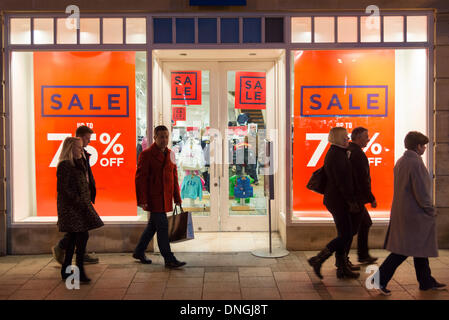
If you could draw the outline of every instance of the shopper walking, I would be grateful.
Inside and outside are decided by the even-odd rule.
[[[322,279],[321,270],[322,264],[335,252],[336,254],[337,278],[355,278],[359,277],[359,273],[352,272],[347,264],[346,249],[353,236],[353,228],[352,224],[351,213],[358,213],[360,209],[355,198],[353,176],[351,166],[348,155],[349,153],[347,149],[349,140],[347,130],[341,127],[333,127],[329,133],[328,140],[331,144],[324,161],[324,170],[327,178],[323,203],[332,215],[338,232],[338,236],[327,244],[325,248],[315,256],[308,260],[318,277]]]
[[[394,168],[394,193],[391,211],[390,222],[387,233],[384,247],[391,253],[382,264],[373,279],[379,278],[380,293],[384,295],[390,295],[391,291],[386,288],[400,264],[410,256],[414,257],[414,266],[420,290],[443,289],[446,285],[437,282],[431,275],[428,257],[438,257],[435,210],[432,203],[431,192],[431,178],[421,158],[430,139],[421,133],[413,131],[407,134],[404,141],[406,150],[403,155],[397,162]]]
[[[64,140],[62,149],[57,168],[57,204],[58,220],[57,224],[60,232],[67,232],[66,239],[65,255],[61,270],[62,279],[64,280],[71,274],[67,272],[67,267],[71,265],[74,252],[76,247],[76,265],[79,269],[80,281],[86,283],[90,281],[85,272],[84,267],[84,257],[87,243],[89,236],[88,231],[92,229],[98,228],[104,225],[91,203],[91,197],[88,179],[88,169],[82,157],[83,152],[82,141],[80,138],[69,137]]]
[[[96,191],[96,187],[95,182],[92,171],[90,165],[90,155],[84,148],[86,148],[90,142],[91,136],[93,133],[92,129],[86,126],[79,126],[76,131],[76,137],[81,138],[83,150],[82,154],[82,158],[84,162],[87,169],[88,175],[88,179],[91,201],[95,205]],[[65,252],[66,249],[70,240],[67,233],[52,249],[53,256],[58,263],[62,264],[64,260]],[[84,259],[85,264],[94,264],[99,263],[99,259],[90,255],[86,253]]]
[[[350,152],[350,161],[352,166],[354,177],[356,198],[361,209],[360,213],[353,214],[354,232],[357,232],[357,244],[358,262],[365,264],[372,264],[378,259],[369,255],[368,238],[369,230],[372,225],[372,221],[368,212],[364,204],[370,203],[372,208],[377,208],[377,202],[371,190],[371,184],[370,169],[368,159],[362,148],[365,148],[370,139],[367,128],[361,127],[356,127],[351,134],[351,141],[348,148]],[[352,242],[352,240],[347,248],[347,254],[349,252]],[[347,262],[351,265],[350,261]]]
[[[158,246],[165,261],[166,268],[177,268],[187,264],[177,260],[171,251],[168,234],[168,223],[166,212],[173,210],[173,198],[176,205],[181,205],[181,200],[178,181],[178,176],[174,153],[167,147],[169,139],[169,132],[166,126],[157,126],[154,131],[154,143],[140,154],[135,178],[137,203],[144,210],[150,212],[150,217],[146,228],[141,236],[138,244],[133,253],[133,257],[145,264],[150,264],[152,261],[146,257],[145,252],[146,248],[157,231]]]

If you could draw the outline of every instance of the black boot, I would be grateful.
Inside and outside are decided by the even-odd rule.
[[[70,268],[68,272],[66,272],[67,267],[71,266],[72,265],[72,261],[74,250],[74,248],[70,245],[66,252],[61,268],[61,274],[62,280],[66,280],[72,273],[71,269]]]
[[[346,257],[346,261],[348,266],[351,271],[358,271],[360,270],[360,266],[356,266],[353,264],[352,263],[349,258],[350,257]]]
[[[78,258],[78,253],[76,259],[76,264],[79,270],[80,274],[80,283],[87,283],[91,282],[91,279],[87,277],[87,276],[84,269],[84,254],[82,255]]]
[[[360,270],[360,267],[353,264],[352,263],[349,258],[350,257],[346,257],[346,261],[348,266],[351,271],[356,271]],[[336,259],[335,265],[338,269],[338,264]]]
[[[327,260],[332,254],[332,252],[327,248],[329,247],[326,247],[315,256],[309,259],[308,260],[308,264],[312,266],[316,275],[321,279],[323,279],[323,277],[321,273],[321,267],[325,260]]]
[[[344,278],[350,279],[354,279],[358,278],[361,274],[354,272],[352,272],[348,265],[347,261],[347,257],[344,255],[337,255],[336,253],[337,273],[336,271],[337,278],[342,279],[346,279]]]
[[[63,263],[61,269],[61,276],[62,280],[66,280],[72,273],[71,272],[67,273],[66,272],[67,267],[71,264],[67,264]]]

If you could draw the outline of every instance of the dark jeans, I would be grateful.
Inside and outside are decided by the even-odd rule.
[[[327,244],[327,248],[332,252],[336,252],[337,255],[345,255],[348,245],[350,246],[352,240],[353,234],[354,236],[352,217],[346,205],[330,206],[326,205],[326,207],[332,215],[337,229],[338,236]]]
[[[353,232],[353,236],[358,234],[358,239],[357,249],[359,258],[364,258],[368,256],[368,236],[369,230],[372,224],[372,221],[367,210],[365,206],[362,206],[361,212],[357,213],[351,213],[351,218],[353,229],[352,227]],[[352,243],[353,239],[352,237],[346,248],[346,254],[348,254],[350,250]]]
[[[407,256],[391,253],[382,264],[379,269],[379,278],[380,286],[386,287],[389,282],[393,276],[396,270],[407,258]],[[419,289],[427,289],[431,288],[436,283],[435,279],[431,275],[431,271],[429,266],[429,262],[428,258],[422,258],[414,257],[414,265],[417,279],[419,283]]]
[[[368,212],[365,206],[363,206],[362,215],[358,230],[358,236],[357,247],[358,257],[361,258],[366,258],[369,254],[368,242],[368,238],[369,230],[372,225],[372,221]]]
[[[164,258],[165,262],[171,262],[176,260],[171,250],[169,242],[168,233],[168,220],[165,212],[151,212],[149,220],[147,226],[144,231],[134,252],[139,255],[143,255],[147,248],[149,243],[157,231],[157,239],[159,248],[161,253]]]
[[[86,232],[71,232],[67,233],[64,237],[65,241],[65,251],[66,249],[65,255],[64,266],[72,265],[73,256],[75,252],[76,247],[76,265],[80,267],[84,266],[83,265],[84,257],[89,236],[89,234],[86,230]]]

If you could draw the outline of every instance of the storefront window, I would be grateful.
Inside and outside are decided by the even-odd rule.
[[[96,44],[100,43],[100,20],[97,18],[84,18],[80,19],[80,43],[83,44]]]
[[[357,17],[338,17],[338,42],[357,42]]]
[[[76,21],[73,19],[72,23],[65,18],[60,18],[58,19],[57,20],[57,44],[76,44],[77,42],[77,36]]]
[[[31,22],[29,18],[13,18],[15,19],[11,19],[10,23],[11,29],[11,38],[10,40],[11,44],[31,44]]]
[[[334,42],[335,40],[335,35],[334,28],[335,24],[334,21],[335,17],[315,17],[315,42],[318,43]]]
[[[385,16],[384,19],[384,41],[387,42],[403,42],[404,40],[404,17],[400,16]]]
[[[146,18],[126,18],[126,43],[129,44],[145,44],[146,42]]]
[[[12,179],[12,209],[14,222],[40,222],[57,221],[56,202],[56,168],[64,137],[75,135],[76,128],[81,125],[85,125],[93,129],[94,133],[86,150],[91,154],[90,162],[96,182],[97,193],[95,207],[105,221],[137,221],[146,219],[146,214],[136,208],[134,180],[138,153],[142,150],[142,140],[146,135],[147,121],[147,61],[145,52],[13,52],[11,56],[11,81],[10,90],[12,104],[11,108],[12,132],[11,167]]]
[[[106,44],[119,44],[123,43],[123,18],[104,18],[103,21],[103,43]]]
[[[292,36],[291,41],[294,43],[310,43],[312,38],[312,32],[311,34],[312,26],[312,21],[311,17],[296,17],[291,19],[292,27]]]
[[[37,44],[53,44],[54,40],[54,20],[51,18],[44,18],[40,19],[34,19],[34,43]]]
[[[378,203],[378,208],[369,210],[374,221],[388,219],[393,195],[393,168],[395,163],[405,150],[403,140],[408,131],[415,130],[428,134],[427,80],[428,76],[427,64],[428,54],[426,49],[378,49],[373,50],[340,50],[298,51],[292,52],[292,68],[294,88],[293,100],[293,206],[292,221],[330,220],[331,216],[322,203],[323,196],[306,189],[306,184],[313,172],[322,166],[329,146],[327,139],[330,128],[337,126],[345,127],[350,134],[355,127],[362,126],[368,129],[371,139],[364,150],[369,160],[372,180],[372,189]],[[427,153],[422,158],[427,163]]]
[[[380,25],[380,16],[372,16],[366,17],[364,16],[360,18],[361,28],[361,42],[380,42],[381,40]]]
[[[425,16],[408,16],[407,19],[407,41],[412,42],[426,42],[427,40],[427,17]]]

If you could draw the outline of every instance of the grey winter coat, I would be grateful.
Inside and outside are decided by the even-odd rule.
[[[431,178],[420,156],[415,151],[407,150],[404,154],[397,162],[394,168],[394,193],[389,226],[384,247],[391,252],[405,256],[422,257],[438,257],[438,252],[435,211],[432,203],[431,192]]]
[[[87,169],[83,163],[83,160],[75,160],[76,165],[74,166],[67,160],[59,163],[57,169],[57,202],[58,220],[57,224],[60,232],[83,232],[103,226],[104,224],[92,205],[89,184],[86,177]]]

